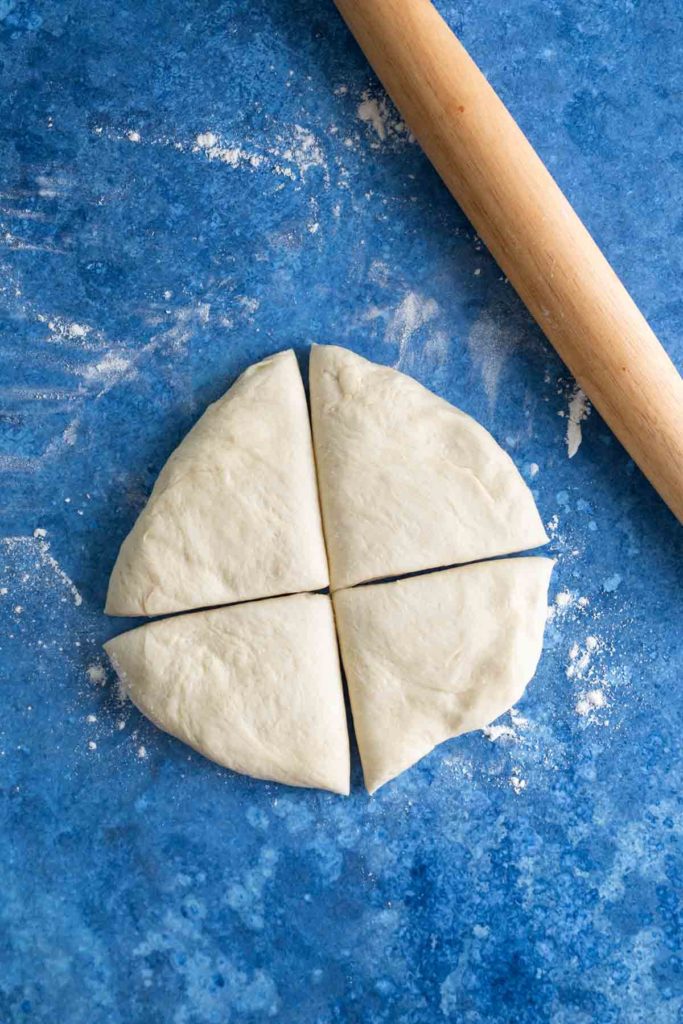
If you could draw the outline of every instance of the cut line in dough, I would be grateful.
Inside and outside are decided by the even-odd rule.
[[[547,538],[531,494],[510,458],[477,422],[404,375],[335,346],[313,346],[310,373],[315,460],[303,385],[293,351],[282,352],[249,368],[220,400],[210,407],[164,465],[147,504],[121,548],[110,582],[106,612],[118,615],[160,615],[197,608],[211,609],[154,622],[108,641],[105,648],[135,705],[160,727],[218,763],[254,777],[342,793],[349,792],[349,745],[331,598],[310,593],[330,584],[366,784],[372,793],[446,739],[485,726],[518,701],[535,670],[541,651],[552,560],[535,557],[480,561],[546,544]],[[367,582],[386,577],[405,577],[387,585]],[[319,502],[323,508],[329,574]]]

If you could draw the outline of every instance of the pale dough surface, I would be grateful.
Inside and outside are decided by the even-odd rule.
[[[344,794],[349,793],[349,749],[345,708],[331,602],[328,596],[303,594],[184,615],[153,622],[108,641],[104,646],[130,698],[155,724],[213,760],[237,772],[290,785],[325,789]]]
[[[314,346],[310,355],[310,384],[314,443],[332,588],[337,589],[362,582],[527,550],[549,541],[530,491],[509,456],[477,422],[402,373],[368,361],[346,349],[335,346]]]
[[[167,461],[156,482],[148,502],[122,546],[110,580],[105,612],[114,615],[155,615],[282,594],[321,589],[329,584],[306,399],[295,354],[289,349],[249,368],[219,401],[211,405]]]
[[[534,673],[541,654],[547,610],[547,591],[554,561],[545,558],[525,557],[480,563],[387,584],[370,585],[334,593],[336,622],[366,785],[371,793],[423,757],[442,741],[488,725],[518,701]]]

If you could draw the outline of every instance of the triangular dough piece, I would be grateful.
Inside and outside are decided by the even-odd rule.
[[[244,774],[297,786],[326,789],[346,795],[349,791],[349,746],[341,676],[331,603],[327,595],[302,594],[189,614],[152,622],[108,641],[104,646],[131,700],[158,726],[220,764]]]
[[[518,702],[534,673],[540,656],[547,610],[547,593],[553,560],[531,557],[486,562],[398,581],[336,592],[334,598],[336,621],[366,785],[371,793],[431,751],[438,743],[469,731],[483,728]]]
[[[158,478],[148,502],[122,546],[110,580],[105,612],[112,615],[153,615],[290,593],[321,589],[329,584],[306,399],[295,355],[290,349],[249,368],[219,401],[211,405],[167,461]]]
[[[548,540],[531,494],[511,459],[480,424],[402,373],[374,363],[338,346],[313,346],[310,363],[310,383],[314,442],[332,588],[337,589],[362,582],[527,550],[545,544]]]

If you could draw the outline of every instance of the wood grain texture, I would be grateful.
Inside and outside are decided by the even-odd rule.
[[[592,402],[679,520],[683,521],[683,381],[668,355],[537,154],[490,85],[429,0],[336,0],[339,10],[409,126],[448,187],[535,318]]]

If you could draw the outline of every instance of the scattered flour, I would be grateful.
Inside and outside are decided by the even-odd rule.
[[[22,585],[34,579],[44,586],[54,585],[65,591],[69,595],[76,606],[82,605],[82,597],[74,583],[50,552],[50,543],[37,530],[35,536],[20,536],[3,538],[0,542],[2,548],[20,564],[31,566],[31,572],[25,572],[20,578]]]
[[[381,105],[380,101],[375,98],[371,98],[367,92],[365,92],[362,100],[357,109],[357,114],[360,120],[370,125],[374,130],[381,142],[386,139],[386,129],[384,104]]]
[[[206,325],[210,317],[210,303],[200,302],[196,304],[177,308],[172,311],[172,322],[168,327],[169,314],[148,316],[147,323],[152,327],[163,324],[163,328],[152,334],[149,341],[138,348],[122,345],[114,350],[108,341],[106,351],[100,353],[94,362],[76,365],[72,370],[84,381],[76,395],[85,400],[93,395],[95,400],[100,399],[121,382],[134,379],[138,373],[138,365],[157,351],[175,353],[182,351],[198,329]],[[54,449],[75,444],[80,420],[77,416],[69,424],[57,443],[53,441],[45,454],[51,454]]]
[[[279,124],[273,132],[259,135],[258,139],[245,138],[227,140],[215,130],[199,131],[192,140],[182,140],[170,135],[151,137],[144,140],[147,145],[172,148],[177,152],[201,155],[206,159],[233,169],[268,172],[277,178],[283,179],[282,188],[287,181],[295,183],[303,181],[313,167],[321,168],[326,186],[330,183],[329,168],[321,142],[310,130],[299,124],[294,123],[283,126]],[[95,126],[92,131],[96,136],[115,141],[124,140],[135,143],[143,142],[140,132],[135,130],[105,129],[101,126]]]
[[[572,643],[568,653],[568,661],[565,673],[567,678],[582,688],[575,697],[574,710],[578,716],[597,724],[608,725],[608,720],[597,716],[597,712],[609,706],[607,691],[610,685],[604,675],[604,655],[613,653],[613,645],[600,636],[590,633],[581,644],[576,641]]]
[[[516,707],[512,707],[510,710],[510,715],[514,726],[519,729],[525,728],[529,725],[529,721],[526,717],[522,715]]]
[[[259,300],[248,296],[237,296],[235,300],[248,315],[254,314],[259,308],[260,304]]]
[[[591,409],[588,399],[584,392],[578,387],[574,391],[569,403],[566,436],[567,451],[570,459],[575,456],[582,442],[582,430],[581,423],[589,416]]]
[[[100,686],[104,684],[106,680],[106,673],[104,668],[101,663],[94,663],[86,668],[86,674],[89,680],[92,684]]]
[[[589,599],[585,596],[579,596],[575,591],[571,591],[565,588],[556,594],[553,603],[548,607],[547,623],[558,623],[568,619],[574,621],[578,621],[578,617],[581,612],[585,612],[589,605]]]
[[[317,167],[322,169],[327,183],[329,184],[329,176],[326,159],[321,145],[313,133],[309,130],[295,123],[290,129],[287,136],[277,136],[277,146],[271,149],[271,154],[286,160],[298,173],[299,177],[304,178],[311,169]]]
[[[516,707],[512,707],[509,712],[510,718],[510,724],[504,723],[495,723],[484,728],[482,731],[484,735],[489,741],[494,742],[501,740],[510,740],[514,741],[519,740],[521,731],[529,726],[529,722],[527,718],[522,715]]]
[[[434,299],[424,297],[413,291],[408,291],[391,315],[385,331],[385,341],[391,344],[398,344],[398,357],[394,366],[399,369],[404,363],[409,347],[414,335],[424,326],[435,319],[439,313],[439,307]]]
[[[208,151],[219,145],[219,141],[218,136],[213,133],[207,131],[197,135],[195,139],[195,145],[200,149]]]
[[[70,446],[75,445],[77,438],[78,419],[75,419],[66,427],[62,434],[62,440],[65,445]]]
[[[90,325],[71,320],[58,315],[49,315],[34,309],[33,315],[37,321],[45,325],[49,333],[45,339],[48,344],[61,344],[72,348],[76,347],[87,351],[100,349],[106,343],[106,339]]]
[[[396,110],[384,94],[374,96],[367,90],[362,93],[361,100],[357,108],[357,117],[373,131],[377,138],[376,146],[387,141],[398,142],[415,142],[414,138]]]
[[[545,643],[547,647],[566,651],[565,675],[572,685],[572,691],[569,697],[574,711],[581,719],[593,725],[606,726],[610,724],[609,718],[599,713],[610,706],[609,695],[613,687],[621,686],[629,677],[628,672],[610,665],[609,659],[615,652],[615,640],[611,632],[605,633],[600,627],[603,614],[598,605],[594,610],[588,597],[566,587],[556,592],[548,611],[548,626]]]
[[[484,310],[472,326],[467,337],[467,345],[474,362],[479,368],[489,404],[492,409],[496,404],[502,372],[507,362],[514,352],[519,342],[518,333],[509,327],[490,311]]]
[[[109,388],[124,376],[135,373],[131,359],[119,352],[110,350],[96,363],[83,366],[78,371],[87,383]]]
[[[442,365],[446,363],[450,352],[450,342],[449,338],[445,332],[440,330],[434,330],[427,339],[424,346],[424,353],[431,363],[435,365]]]
[[[227,146],[221,145],[217,136],[211,132],[204,132],[196,136],[195,143],[195,150],[204,152],[209,160],[218,160],[235,168],[246,164],[256,170],[264,164],[264,157],[257,153],[251,153],[239,146]]]
[[[501,739],[517,739],[517,734],[511,726],[503,724],[495,724],[485,727],[482,731],[485,737],[491,742],[495,742]]]
[[[600,689],[591,689],[579,697],[574,708],[579,716],[584,717],[591,715],[595,711],[607,707],[608,703],[604,690]]]
[[[572,644],[569,651],[569,662],[566,669],[566,675],[568,679],[582,680],[587,677],[592,670],[592,665],[594,657],[605,649],[606,643],[600,638],[592,635],[586,638],[583,647],[577,641]]]
[[[263,142],[254,145],[247,140],[227,143],[211,130],[197,134],[192,145],[188,147],[193,153],[202,154],[210,161],[217,161],[233,168],[246,168],[254,171],[265,170],[277,176],[294,182],[304,180],[311,168],[321,168],[326,184],[329,184],[329,170],[321,143],[311,131],[298,124],[293,124],[286,127],[285,131],[276,133],[273,143]]]
[[[527,780],[521,777],[521,768],[513,768],[513,771],[510,777],[509,781],[515,794],[520,795],[527,786]]]

